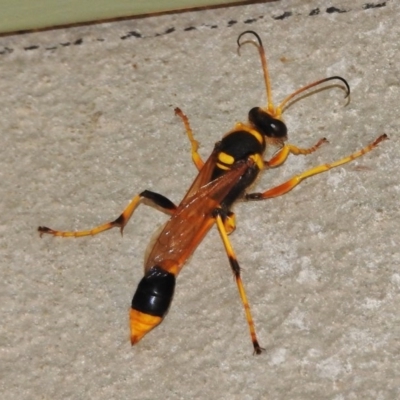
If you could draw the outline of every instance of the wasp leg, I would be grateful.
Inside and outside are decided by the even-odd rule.
[[[239,294],[243,304],[250,333],[250,334],[254,349],[254,354],[260,354],[264,350],[259,344],[256,335],[254,323],[251,313],[250,308],[240,274],[240,267],[233,249],[228,237],[228,234],[225,228],[225,224],[221,214],[225,213],[221,209],[217,209],[215,217],[217,226],[226,251],[232,271],[233,271],[239,292]]]
[[[280,185],[261,193],[254,193],[246,194],[245,197],[246,200],[259,200],[271,198],[279,196],[285,194],[291,190],[295,187],[302,181],[310,177],[327,171],[331,169],[350,162],[359,157],[360,157],[374,149],[378,144],[388,138],[385,133],[377,138],[374,142],[362,149],[344,158],[332,163],[328,164],[323,164],[306,171],[300,174],[295,176],[286,182]]]
[[[230,211],[228,213],[227,211],[225,218],[223,219],[224,227],[226,231],[226,232],[229,236],[236,228],[236,217],[234,213]]]
[[[326,138],[322,138],[313,146],[309,148],[300,148],[288,143],[283,146],[270,160],[264,162],[266,167],[272,168],[277,167],[283,164],[286,160],[290,154],[297,155],[305,155],[310,154],[314,152],[323,144],[328,142]]]
[[[191,147],[192,159],[195,165],[199,172],[201,170],[204,164],[204,162],[198,152],[199,144],[199,142],[194,139],[193,130],[192,132],[188,118],[182,111],[180,108],[175,108],[175,114],[181,118],[184,124],[186,131],[186,133],[191,144]]]
[[[69,237],[78,237],[94,235],[115,227],[119,227],[122,235],[125,226],[140,203],[143,200],[149,205],[159,209],[167,214],[172,215],[176,209],[176,205],[167,198],[157,193],[146,190],[135,196],[124,210],[120,216],[116,219],[114,221],[103,224],[89,230],[77,231],[62,231],[54,230],[44,226],[37,227],[41,237],[44,234],[50,234],[54,236]]]

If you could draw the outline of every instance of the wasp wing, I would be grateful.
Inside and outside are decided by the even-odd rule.
[[[174,214],[166,224],[154,244],[145,263],[145,271],[156,265],[172,273],[177,274],[183,266],[185,262],[195,250],[215,221],[213,214],[214,210],[218,208],[223,200],[238,181],[246,172],[250,167],[247,162],[238,162],[228,171],[220,177],[210,182],[205,183],[195,191],[201,180],[201,177],[196,179]],[[199,173],[201,176],[203,169]],[[203,168],[207,165],[207,161]]]
[[[217,156],[219,152],[218,148],[218,144],[217,144],[209,157],[204,164],[202,168],[199,172],[186,194],[184,199],[193,195],[198,192],[201,188],[211,181],[211,178],[216,164]]]

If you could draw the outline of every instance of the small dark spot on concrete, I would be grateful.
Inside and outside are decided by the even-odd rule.
[[[57,46],[55,46],[51,47],[45,48],[45,50],[52,51],[52,50],[56,50],[57,48]]]
[[[190,27],[188,27],[183,30],[185,31],[189,31],[196,30],[196,27],[192,26]]]
[[[131,31],[126,34],[126,35],[121,37],[122,40],[124,40],[131,37],[141,38],[142,36],[139,32],[133,31]]]
[[[61,43],[60,42],[61,46],[66,47],[71,45],[71,43],[69,42],[64,42],[66,43]]]
[[[6,47],[4,47],[4,49],[0,51],[0,54],[9,54],[13,52],[14,50],[10,48]]]
[[[251,18],[253,19],[248,19],[243,22],[246,24],[250,24],[255,22],[258,20],[255,18]]]
[[[309,14],[309,16],[314,16],[320,14],[320,9],[318,8],[316,8],[312,10],[311,11]]]
[[[79,39],[78,39],[72,44],[77,45],[81,45],[83,43],[83,39],[81,38]]]
[[[24,50],[28,51],[33,50],[35,50],[39,48],[39,46],[37,45],[31,45],[33,46],[24,47]]]
[[[175,30],[175,28],[173,27],[168,29],[163,33],[168,34],[173,33]]]
[[[386,6],[386,2],[381,2],[383,3],[372,4],[374,3],[367,3],[363,5],[363,9],[367,9],[380,8]]]
[[[213,29],[217,29],[218,27],[218,25],[211,25],[210,28]]]
[[[104,42],[106,40],[102,38],[97,38],[99,39],[95,39],[100,42]]]
[[[292,12],[288,11],[285,12],[279,16],[273,18],[276,20],[283,20],[292,16]]]
[[[227,25],[230,27],[236,24],[238,22],[235,20],[231,20],[229,21],[228,21]]]
[[[345,13],[346,11],[347,10],[342,10],[338,8],[334,7],[328,7],[326,10],[326,11],[328,14],[337,13]]]

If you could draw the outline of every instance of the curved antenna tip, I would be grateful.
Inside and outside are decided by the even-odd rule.
[[[333,80],[340,80],[346,87],[346,93],[345,98],[348,98],[350,95],[350,87],[347,81],[343,78],[339,76],[331,76],[333,77],[326,78],[325,82],[326,81]]]
[[[248,30],[243,32],[238,36],[237,40],[237,44],[240,49],[241,45],[240,40],[245,34],[251,34],[256,37],[257,40],[259,45],[260,46],[262,47],[263,45],[260,37],[256,32],[251,30]]]

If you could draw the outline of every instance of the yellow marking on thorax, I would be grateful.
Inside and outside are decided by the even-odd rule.
[[[265,139],[263,135],[256,130],[251,127],[250,125],[239,122],[235,124],[235,128],[227,133],[222,137],[226,137],[233,133],[237,132],[238,131],[244,131],[250,134],[254,137],[255,137],[257,141],[261,144],[265,143]]]
[[[250,159],[253,160],[260,170],[263,170],[264,168],[264,162],[262,156],[259,154],[257,153],[250,156]]]
[[[235,159],[230,155],[224,152],[220,152],[218,155],[218,160],[224,164],[231,165],[234,163]]]
[[[254,136],[259,143],[262,144],[265,142],[264,136],[254,129],[249,128],[245,130],[247,131],[247,132]]]
[[[223,170],[225,170],[225,171],[230,169],[230,167],[223,164],[217,162],[216,165],[217,167]]]

